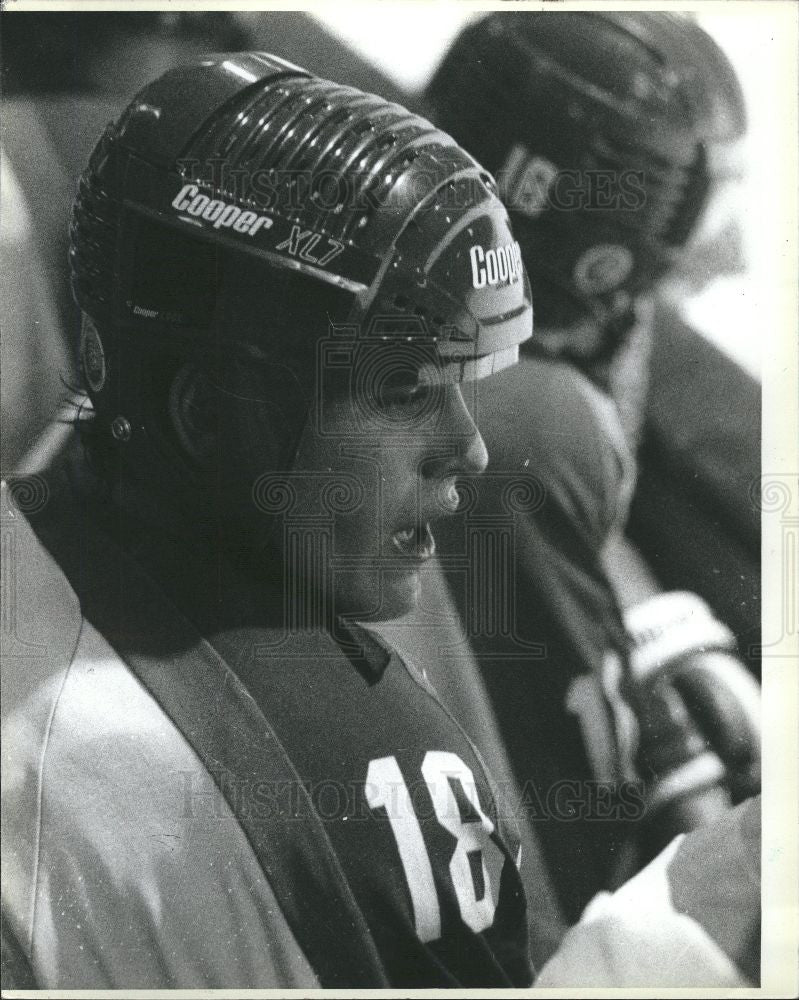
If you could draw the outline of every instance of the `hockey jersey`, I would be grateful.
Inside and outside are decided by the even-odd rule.
[[[40,531],[57,563],[17,511],[9,507],[7,522],[16,558],[19,655],[7,658],[4,668],[4,893],[5,922],[39,985],[56,988],[366,985],[528,985],[532,978],[518,830],[470,741],[423,678],[382,643],[360,630],[349,654],[324,631],[285,637],[278,628],[240,626],[211,634],[213,649],[134,560],[84,516]]]

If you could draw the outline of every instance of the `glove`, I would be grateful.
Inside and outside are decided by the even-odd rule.
[[[631,674],[627,696],[639,723],[638,771],[650,784],[647,814],[651,831],[657,831],[653,851],[664,845],[677,833],[709,824],[730,806],[760,792],[761,733],[759,685],[735,655],[735,640],[729,629],[714,618],[706,604],[697,596],[687,592],[672,592],[656,596],[625,612],[625,624],[633,646],[630,658]]]
[[[612,988],[646,987],[651,988],[750,987],[760,980],[760,800],[755,798],[733,810],[728,810],[711,826],[675,838],[651,863],[614,893],[601,892],[593,899],[534,982],[538,988],[586,986]]]

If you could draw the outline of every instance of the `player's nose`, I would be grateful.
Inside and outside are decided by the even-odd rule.
[[[487,468],[489,457],[484,440],[465,402],[459,386],[454,386],[448,395],[447,410],[447,424],[455,446],[446,472],[450,474],[471,474],[482,473]]]
[[[484,472],[488,465],[489,457],[485,443],[477,427],[473,423],[474,433],[470,439],[467,447],[463,453],[463,458],[464,472],[476,473],[480,473]]]

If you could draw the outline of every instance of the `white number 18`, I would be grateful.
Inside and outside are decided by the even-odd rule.
[[[490,927],[494,919],[495,906],[491,890],[491,881],[486,864],[486,853],[493,851],[497,856],[495,870],[499,870],[503,860],[501,849],[490,839],[495,826],[481,808],[472,771],[456,754],[442,751],[427,751],[421,769],[438,822],[458,841],[448,867],[463,922],[476,933]],[[389,756],[370,761],[364,794],[371,809],[385,809],[396,843],[410,893],[417,935],[423,943],[441,937],[440,910],[430,861],[408,789],[395,757]],[[477,817],[477,821],[463,822],[451,782],[457,782]],[[482,883],[479,895],[472,873],[472,860],[481,867]]]

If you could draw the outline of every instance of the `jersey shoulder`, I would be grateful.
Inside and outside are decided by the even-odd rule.
[[[84,619],[74,591],[21,515],[13,517],[13,561],[9,570],[17,574],[15,638],[3,659],[3,909],[10,929],[28,961],[40,988],[184,987],[218,986],[310,988],[318,985],[238,821],[208,770],[164,711],[95,628]]]

